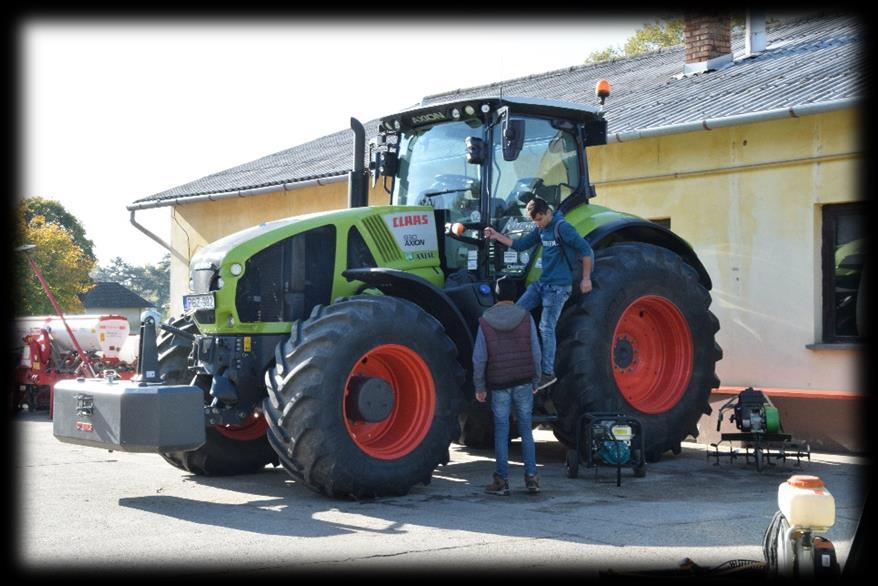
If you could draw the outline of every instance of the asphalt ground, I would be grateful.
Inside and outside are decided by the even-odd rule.
[[[407,496],[363,501],[340,501],[324,497],[291,478],[282,468],[268,467],[259,474],[220,478],[198,477],[170,466],[159,455],[113,452],[63,443],[54,438],[46,412],[20,412],[11,420],[18,453],[13,469],[13,540],[7,542],[15,569],[23,575],[84,573],[102,575],[160,572],[184,577],[237,578],[279,573],[355,574],[367,572],[568,574],[574,578],[591,579],[646,571],[674,571],[685,557],[707,569],[731,560],[763,561],[762,537],[777,507],[777,486],[795,473],[818,475],[836,500],[836,524],[822,534],[833,542],[841,565],[846,563],[870,482],[868,463],[864,458],[813,453],[799,468],[791,461],[757,471],[754,464],[707,461],[705,445],[684,443],[682,453],[648,465],[645,477],[635,478],[631,469],[623,469],[621,486],[616,485],[616,468],[580,468],[579,478],[567,478],[564,464],[565,448],[547,430],[535,430],[542,491],[535,496],[524,491],[519,441],[510,446],[510,497],[485,495],[493,470],[493,450],[476,450],[452,444],[450,464],[437,468],[429,485],[416,485]]]

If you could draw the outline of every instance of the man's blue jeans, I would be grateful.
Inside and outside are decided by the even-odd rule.
[[[542,305],[542,312],[539,327],[542,344],[542,359],[541,364],[542,372],[554,376],[554,367],[556,348],[556,337],[555,333],[556,325],[564,305],[572,292],[572,286],[549,285],[538,281],[531,284],[516,304],[531,312],[536,306]]]
[[[531,383],[504,389],[490,391],[494,423],[496,474],[504,479],[508,479],[508,458],[509,424],[511,408],[514,403],[518,430],[521,437],[522,451],[522,457],[525,468],[525,474],[531,476],[536,474],[535,449],[532,431],[533,388]]]

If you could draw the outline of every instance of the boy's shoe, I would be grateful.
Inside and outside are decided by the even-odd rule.
[[[553,384],[557,381],[557,377],[555,375],[544,373],[542,373],[541,378],[537,386],[537,390],[540,390],[549,386]]]
[[[539,481],[539,476],[537,475],[530,476],[526,475],[525,478],[525,487],[529,493],[536,493],[540,492]]]
[[[507,496],[511,493],[508,485],[508,481],[502,478],[496,473],[493,476],[493,483],[487,486],[485,492],[491,494],[503,496]]]

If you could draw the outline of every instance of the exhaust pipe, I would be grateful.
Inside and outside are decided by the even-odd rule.
[[[365,148],[365,131],[363,125],[355,118],[351,117],[350,124],[354,134],[353,170],[349,173],[348,182],[348,208],[361,207],[366,207],[368,204],[368,178],[364,164]]]

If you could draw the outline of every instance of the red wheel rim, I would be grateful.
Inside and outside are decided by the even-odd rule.
[[[230,439],[241,441],[255,440],[265,435],[267,428],[267,422],[261,413],[254,412],[243,425],[218,425],[213,428],[222,435]]]
[[[388,460],[398,459],[412,452],[422,441],[426,435],[433,419],[436,403],[435,384],[429,368],[422,358],[409,348],[394,344],[386,344],[375,347],[359,359],[347,378],[342,402],[345,427],[354,442],[364,453],[377,459]],[[376,377],[383,379],[390,385],[394,398],[391,412],[383,421],[371,422],[355,419],[345,406],[350,390],[350,383],[353,376]]]
[[[624,310],[616,326],[613,336],[612,362],[614,378],[618,388],[628,403],[641,412],[655,414],[664,412],[674,407],[682,397],[689,383],[693,367],[693,347],[691,333],[685,318],[677,307],[666,298],[654,295],[647,295],[637,299]]]

